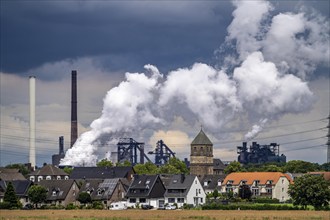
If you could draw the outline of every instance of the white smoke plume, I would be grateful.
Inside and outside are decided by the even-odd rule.
[[[142,133],[146,129],[154,130],[159,128],[166,129],[176,117],[180,117],[192,125],[197,122],[201,123],[215,136],[219,136],[219,130],[235,118],[245,115],[251,124],[255,124],[250,132],[245,135],[246,140],[256,137],[266,123],[287,114],[303,112],[309,109],[313,102],[313,94],[304,78],[313,71],[317,65],[329,58],[329,50],[320,48],[329,38],[329,32],[326,32],[325,23],[329,26],[329,22],[314,14],[312,18],[302,12],[297,14],[290,13],[271,16],[272,5],[265,1],[234,1],[236,9],[233,13],[233,21],[228,28],[228,36],[226,41],[233,44],[237,54],[231,73],[225,68],[217,68],[201,63],[196,63],[189,68],[181,68],[170,72],[163,77],[155,66],[146,65],[146,73],[126,73],[126,80],[110,90],[104,99],[104,104],[101,117],[92,122],[90,131],[81,135],[73,147],[69,149],[61,163],[77,166],[92,166],[96,164],[98,151],[97,140],[107,135],[117,139],[124,134]],[[251,13],[251,7],[255,13]]]
[[[256,137],[257,134],[262,131],[263,127],[264,127],[268,120],[269,119],[261,119],[259,122],[259,124],[256,124],[252,126],[252,130],[250,131],[246,134],[245,133],[244,139],[245,141],[249,141]]]

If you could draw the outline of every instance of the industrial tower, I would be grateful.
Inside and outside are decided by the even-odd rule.
[[[328,130],[328,134],[327,135],[328,139],[327,144],[327,163],[330,163],[330,113],[328,119],[329,120],[328,127],[327,125]]]

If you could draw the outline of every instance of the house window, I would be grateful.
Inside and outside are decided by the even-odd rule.
[[[61,176],[57,176],[57,180],[61,180]]]
[[[102,190],[99,190],[97,194],[100,196],[101,194],[102,196]]]
[[[70,178],[67,176],[65,176],[64,179],[67,180]]]
[[[55,189],[53,192],[52,190],[52,196],[56,196],[57,193]]]
[[[140,198],[139,201],[141,203],[146,203],[146,198]]]
[[[34,182],[35,181],[35,177],[33,176],[31,176],[30,179],[30,181]]]
[[[41,176],[38,177],[38,182],[42,180],[44,178]]]
[[[282,188],[282,192],[284,192],[284,188]]]
[[[208,182],[206,180],[204,183],[204,186],[207,186],[208,184]]]
[[[199,194],[201,194],[201,189],[199,189]]]
[[[177,198],[177,202],[180,203],[184,203],[184,198]]]
[[[255,180],[254,182],[254,186],[258,186],[260,182],[259,180]]]
[[[259,196],[259,188],[252,188],[252,195],[255,196]]]
[[[150,180],[147,180],[146,183],[146,185],[150,183]]]
[[[267,188],[266,190],[267,194],[272,194],[272,188]]]
[[[136,198],[130,198],[129,201],[129,203],[136,203]]]
[[[46,176],[46,180],[51,180],[51,176]]]
[[[284,184],[284,179],[282,179],[282,184]]]
[[[203,198],[202,197],[200,201],[201,201],[202,204],[203,202]]]
[[[175,198],[168,198],[168,203],[175,203]]]

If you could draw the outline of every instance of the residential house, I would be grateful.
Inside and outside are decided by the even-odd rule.
[[[222,159],[216,158],[214,158],[213,161],[213,174],[215,175],[219,175],[224,173],[224,170],[226,166],[224,164],[221,160]]]
[[[28,203],[29,203],[28,196],[28,190],[32,183],[31,181],[24,179],[26,180],[19,180],[7,181],[1,180],[0,183],[0,202],[3,202],[4,194],[5,193],[9,182],[11,182],[13,185],[16,195],[19,199],[23,206]]]
[[[212,193],[216,190],[220,193],[221,191],[222,183],[224,180],[226,176],[226,174],[222,174],[220,175],[206,175],[202,178],[201,183],[203,187],[205,193],[207,194]]]
[[[221,192],[224,193],[232,191],[234,194],[238,194],[240,185],[246,185],[250,186],[251,192],[253,197],[264,197],[275,198],[282,202],[286,201],[286,200],[290,199],[288,192],[289,185],[293,182],[290,176],[286,174],[279,172],[236,172],[228,175],[223,182]]]
[[[109,207],[111,203],[125,200],[126,202],[126,195],[127,187],[126,187],[124,182],[126,179],[123,180],[118,178],[113,178],[115,179],[91,179],[85,180],[83,184],[80,189],[79,193],[84,192],[86,192],[90,194],[92,201],[100,201],[107,207]]]
[[[107,179],[120,178],[124,178],[128,180],[129,182],[133,179],[132,178],[135,173],[133,167],[74,167],[71,174],[70,175],[70,179],[74,179],[78,180],[79,179],[83,180],[84,179]]]
[[[319,175],[323,176],[324,179],[328,181],[330,181],[330,172],[324,172],[320,171],[318,172],[310,172],[307,174],[315,175]]]
[[[206,195],[200,182],[197,176],[195,175],[191,175],[179,174],[177,175],[173,175],[164,195],[165,200],[165,204],[166,203],[173,205],[175,202],[179,208],[183,206],[183,204],[186,204],[196,206],[200,205],[205,203],[206,197]]]
[[[26,178],[22,175],[23,174],[19,172],[19,169],[6,168],[2,168],[1,166],[0,171],[0,180],[7,181],[22,180],[26,180]]]
[[[134,175],[134,177],[126,195],[128,201],[127,206],[130,207],[136,207],[137,204],[144,205],[150,205],[156,208],[163,207],[165,203],[164,198],[164,194],[166,190],[164,185],[159,175]]]
[[[48,164],[37,170],[29,174],[28,175],[29,180],[33,182],[38,182],[42,180],[65,180],[69,179],[69,175],[61,169],[52,165]]]
[[[64,180],[63,179],[59,180],[40,180],[37,184],[46,188],[47,192],[46,204],[56,205],[57,206],[59,205],[66,206],[71,203],[75,203],[76,201],[76,197],[79,191],[78,185],[77,184],[75,180],[68,179]]]

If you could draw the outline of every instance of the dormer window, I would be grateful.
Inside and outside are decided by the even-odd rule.
[[[234,181],[233,180],[229,180],[227,183],[227,185],[232,185]]]
[[[207,186],[208,184],[208,182],[206,180],[204,183],[204,186]]]
[[[254,182],[254,186],[258,186],[260,184],[260,180],[255,180]]]
[[[146,185],[150,183],[150,182],[149,178],[146,182]]]
[[[57,192],[58,191],[54,190],[52,192],[52,196],[56,196]]]
[[[247,181],[246,180],[242,180],[241,183],[241,185],[246,185]]]

